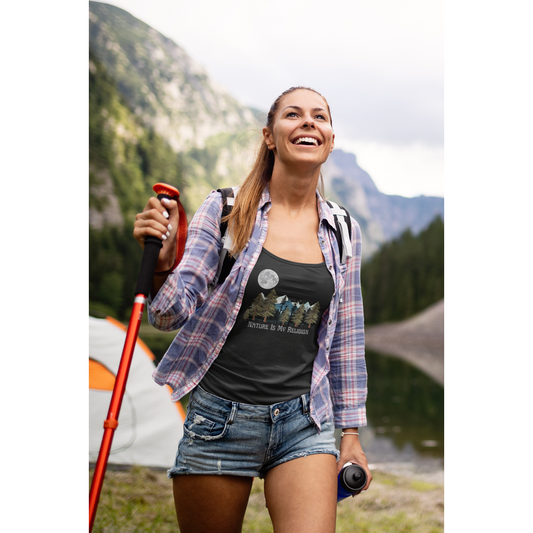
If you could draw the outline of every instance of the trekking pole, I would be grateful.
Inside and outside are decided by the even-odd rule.
[[[99,499],[115,429],[118,425],[118,419],[124,393],[144,308],[145,302],[149,294],[155,269],[162,244],[162,240],[152,236],[147,236],[144,242],[145,246],[135,292],[135,296],[123,350],[114,386],[107,418],[104,423],[104,433],[91,485],[89,501],[89,531],[92,531]],[[185,212],[179,200],[179,191],[175,188],[165,184],[159,183],[153,186],[153,190],[158,194],[157,199],[167,198],[177,200],[180,217],[177,238],[177,245],[176,258],[173,269],[177,266],[183,254],[186,239],[187,225]]]

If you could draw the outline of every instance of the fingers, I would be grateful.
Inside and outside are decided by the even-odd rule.
[[[165,207],[157,198],[151,197],[142,213],[136,215],[133,234],[135,238],[144,249],[144,241],[147,236],[151,236],[156,237],[164,241],[173,237],[175,238],[176,233],[179,222],[179,216],[177,206],[177,202],[172,200],[166,202]]]
[[[354,463],[360,466],[365,470],[367,477],[367,482],[361,491],[366,491],[369,487],[373,479],[366,457],[358,442],[354,450],[351,446],[343,447],[341,445],[341,454],[337,465],[338,475],[346,463]]]
[[[177,201],[168,199],[167,198],[163,198],[160,203],[164,209],[163,214],[175,228],[177,228],[179,223],[179,214],[178,205]]]
[[[150,210],[136,215],[136,220],[134,226],[134,236],[141,244],[147,236],[153,236],[163,240],[163,241],[170,237],[172,229],[174,229],[167,219],[157,210]]]
[[[362,490],[362,492],[368,490],[373,478],[368,466],[364,466],[362,465],[367,475],[367,482]]]

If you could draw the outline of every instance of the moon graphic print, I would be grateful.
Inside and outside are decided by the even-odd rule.
[[[271,289],[275,287],[279,282],[279,278],[278,274],[274,271],[270,269],[262,270],[258,276],[258,284],[264,289]]]

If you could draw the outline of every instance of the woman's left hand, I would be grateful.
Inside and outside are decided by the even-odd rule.
[[[368,489],[372,479],[372,475],[369,469],[366,456],[361,446],[358,435],[353,435],[347,434],[341,438],[340,451],[340,457],[337,464],[337,475],[346,463],[355,463],[361,466],[366,471],[367,477],[367,482],[363,490],[364,492]],[[353,430],[344,430],[348,433],[356,432]]]

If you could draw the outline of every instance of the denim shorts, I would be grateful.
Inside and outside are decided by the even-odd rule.
[[[309,414],[309,393],[291,400],[270,405],[253,405],[234,402],[212,395],[198,386],[191,394],[183,430],[183,436],[179,444],[174,466],[167,471],[170,478],[180,474],[234,475],[263,478],[271,468],[293,459],[315,454],[331,454],[339,458],[339,453],[335,446],[334,427],[333,422],[322,423],[320,434]]]

